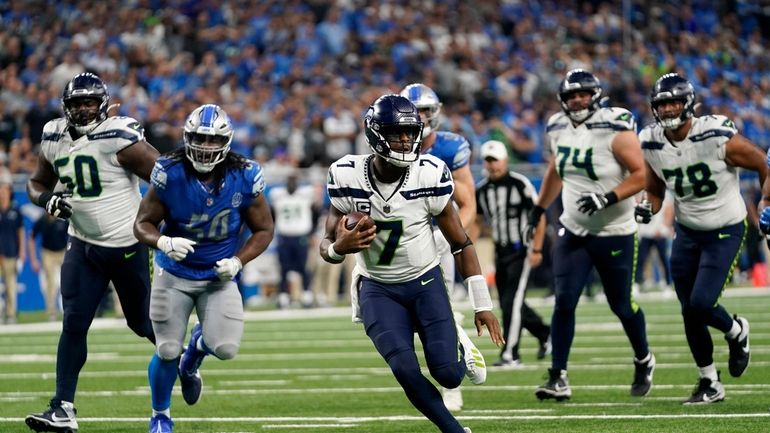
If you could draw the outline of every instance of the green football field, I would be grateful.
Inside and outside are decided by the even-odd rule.
[[[714,333],[715,357],[728,396],[723,403],[688,408],[681,405],[696,383],[697,373],[685,341],[676,300],[646,299],[639,301],[646,313],[650,343],[658,362],[651,394],[641,399],[628,396],[633,371],[630,347],[620,325],[604,301],[582,301],[578,309],[578,326],[569,371],[574,396],[568,402],[539,401],[533,396],[549,364],[535,359],[535,339],[525,334],[522,347],[523,367],[517,370],[490,370],[484,386],[463,385],[465,408],[458,416],[462,424],[471,427],[474,433],[531,432],[637,432],[756,433],[770,431],[770,292],[751,290],[730,290],[722,303],[731,311],[749,318],[751,326],[752,363],[744,376],[736,380],[727,374],[727,346],[721,335]],[[249,313],[241,351],[236,359],[225,362],[210,358],[203,363],[204,395],[196,407],[185,406],[177,387],[173,397],[172,415],[177,433],[242,432],[436,432],[435,428],[413,409],[359,325],[351,324],[347,308]],[[76,404],[81,433],[146,432],[150,409],[146,367],[153,347],[134,336],[118,320],[99,320],[89,337],[89,358],[81,377]],[[29,432],[23,421],[25,414],[44,409],[54,388],[58,329],[56,324],[0,326],[0,432]],[[486,335],[475,339],[490,364],[496,360],[497,352]],[[550,317],[550,305],[535,298],[536,309]],[[470,311],[466,311],[465,329],[471,329]]]

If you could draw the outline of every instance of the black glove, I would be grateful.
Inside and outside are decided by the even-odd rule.
[[[526,228],[525,237],[525,244],[529,244],[534,236],[535,230],[540,221],[540,219],[545,212],[545,210],[542,206],[535,205],[530,211],[528,217],[528,223]]]
[[[650,201],[645,200],[641,200],[643,201],[636,205],[634,214],[637,223],[648,224],[651,220],[653,215]]]
[[[59,192],[51,193],[53,192],[46,191],[41,194],[39,198],[38,203],[45,208],[48,213],[53,216],[62,219],[67,219],[72,216],[72,208],[71,204],[67,202],[66,198],[71,196],[71,193]]]
[[[618,199],[616,194],[612,191],[605,194],[594,192],[582,192],[580,198],[576,201],[580,212],[590,215],[592,215],[596,212],[602,210],[611,205],[617,203]]]

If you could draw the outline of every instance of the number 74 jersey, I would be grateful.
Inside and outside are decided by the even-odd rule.
[[[53,167],[60,181],[73,195],[68,201],[72,204],[73,212],[68,230],[71,236],[96,245],[108,247],[122,247],[134,245],[137,241],[133,234],[133,224],[141,199],[138,177],[120,165],[117,159],[117,152],[145,138],[141,123],[130,117],[109,117],[89,133],[74,141],[69,133],[65,118],[51,120],[44,126],[41,144],[41,154]]]
[[[712,230],[738,223],[746,217],[747,211],[741,194],[737,167],[730,165],[725,161],[727,141],[738,132],[733,122],[725,116],[717,115],[693,117],[692,125],[687,137],[682,141],[674,144],[665,137],[663,128],[654,123],[641,131],[640,140],[645,159],[657,176],[666,183],[667,188],[674,198],[674,208],[677,222],[687,227],[698,230]]]
[[[549,119],[546,130],[554,157],[556,170],[562,181],[562,202],[564,210],[559,221],[573,233],[580,236],[588,235],[609,236],[629,235],[637,231],[637,225],[634,218],[634,198],[628,198],[590,216],[579,211],[577,202],[583,192],[607,193],[619,185],[628,174],[628,170],[617,161],[612,149],[612,142],[618,133],[624,131],[636,131],[636,123],[632,114],[627,110],[616,107],[598,108],[593,115],[577,126],[562,112],[555,114]]]

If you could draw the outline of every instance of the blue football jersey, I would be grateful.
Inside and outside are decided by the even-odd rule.
[[[175,276],[195,280],[218,280],[214,269],[216,261],[234,256],[239,246],[239,233],[244,222],[242,214],[263,191],[265,187],[261,166],[251,160],[244,169],[229,169],[225,175],[219,192],[214,192],[212,187],[204,184],[193,174],[186,171],[181,160],[163,156],[156,161],[151,177],[151,182],[167,211],[161,231],[165,235],[171,237],[182,237],[196,241],[195,251],[178,263],[160,251],[156,251],[156,264]]]
[[[469,164],[471,153],[470,143],[463,137],[454,133],[446,131],[436,131],[436,139],[434,143],[426,153],[430,154],[442,160],[452,172]]]

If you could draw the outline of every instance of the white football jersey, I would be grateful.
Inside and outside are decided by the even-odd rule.
[[[740,190],[739,183],[738,168],[727,164],[725,160],[727,141],[738,132],[733,122],[723,115],[710,115],[701,117],[693,117],[691,128],[686,139],[675,144],[665,137],[663,128],[656,124],[649,125],[640,132],[640,139],[645,159],[659,178],[665,181],[668,190],[674,198],[675,219],[686,227],[698,230],[712,230],[738,223],[746,217],[747,212]]]
[[[403,179],[391,193],[382,193],[375,182],[370,165],[374,155],[348,155],[333,163],[329,170],[327,189],[333,206],[344,214],[359,211],[369,214],[377,226],[377,236],[370,247],[356,254],[357,265],[362,275],[383,283],[399,283],[415,279],[439,263],[439,257],[433,235],[432,218],[442,212],[453,194],[454,186],[451,174],[444,162],[431,155],[422,155],[407,170]]]
[[[625,131],[635,131],[636,123],[632,114],[627,110],[616,107],[598,109],[595,113],[581,124],[574,126],[568,116],[562,112],[555,114],[549,119],[546,130],[550,143],[558,174],[563,181],[562,196],[563,212],[559,221],[569,230],[579,236],[591,235],[606,236],[626,235],[634,233],[637,229],[634,214],[635,203],[632,196],[589,216],[579,211],[577,202],[583,192],[594,192],[607,193],[621,183],[628,174],[628,170],[616,160],[612,150],[612,142],[618,132]]]
[[[314,223],[313,216],[313,206],[316,202],[315,197],[316,195],[313,186],[309,185],[297,186],[297,189],[291,195],[285,186],[276,187],[271,190],[268,197],[269,201],[275,212],[275,232],[280,235],[289,236],[304,236],[308,235],[312,232]]]
[[[137,241],[133,234],[133,223],[140,204],[139,178],[118,163],[117,152],[139,141],[144,139],[143,128],[135,119],[128,117],[109,117],[88,134],[74,141],[68,131],[66,119],[61,118],[50,121],[44,126],[41,145],[41,155],[50,162],[57,174],[60,182],[73,191],[73,196],[68,199],[74,210],[70,219],[69,234],[74,237],[96,245],[110,247],[122,247],[134,245]]]

